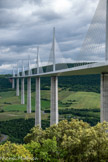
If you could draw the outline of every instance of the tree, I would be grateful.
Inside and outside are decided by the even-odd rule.
[[[52,140],[56,139],[56,147],[57,145],[55,156],[56,154],[55,160],[57,156],[59,160],[60,159],[64,160],[68,162],[77,162],[75,161],[82,162],[91,162],[107,161],[108,157],[108,132],[107,134],[108,127],[108,123],[105,122],[101,124],[102,123],[97,124],[96,126],[92,127],[88,124],[82,121],[76,120],[77,119],[73,119],[69,122],[66,120],[59,122],[58,125],[53,125],[45,130],[44,131],[36,127],[35,128],[31,130],[30,134],[25,137],[26,142],[31,142],[32,140],[32,146],[34,141],[38,144],[39,148],[39,156],[41,153],[41,156],[44,155],[48,158],[50,157],[51,158],[47,161],[51,161],[49,160],[54,157],[52,153],[48,151],[48,147],[43,143],[51,142],[55,142]],[[36,136],[32,135],[36,132],[39,132],[35,134]],[[44,150],[43,148],[44,145]]]
[[[28,161],[33,157],[35,161],[42,162],[40,161],[47,162],[59,162],[63,161],[68,162],[77,162],[75,161],[82,162],[104,162],[108,161],[108,122],[98,123],[96,126],[92,127],[88,124],[82,121],[74,119],[73,119],[69,122],[66,120],[60,122],[56,125],[53,125],[45,130],[40,129],[38,126],[31,129],[30,133],[25,137],[25,142],[27,143],[23,145],[13,144],[7,141],[4,145],[0,145],[0,157],[1,157],[10,158],[16,158],[20,160],[18,161],[22,161],[21,157],[24,158],[28,158],[27,162]],[[5,160],[2,158],[2,162],[3,161]]]
[[[26,149],[23,145],[19,145],[12,143],[8,141],[9,142],[4,143],[6,144],[0,145],[0,159],[1,157],[0,161],[6,162],[5,161],[11,162],[14,161],[23,162],[24,160],[28,162],[32,160],[33,158],[32,154],[29,152],[30,151]]]
[[[26,149],[27,149],[33,154],[35,161],[41,162],[41,161],[45,162],[50,161],[58,161],[58,154],[57,143],[56,138],[52,138],[54,139],[46,139],[48,140],[42,139],[41,144],[37,142],[31,141],[31,143],[29,143],[25,145],[24,145]]]

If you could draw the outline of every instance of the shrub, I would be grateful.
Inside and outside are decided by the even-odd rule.
[[[0,145],[0,153],[1,161],[5,162],[6,161],[10,162],[14,161],[18,161],[23,162],[24,160],[24,159],[29,162],[33,157],[31,153],[30,154],[29,150],[26,149],[23,145],[19,145],[12,143],[8,141],[9,142],[4,143],[6,144]]]

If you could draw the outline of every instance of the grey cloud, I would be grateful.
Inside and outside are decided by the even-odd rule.
[[[29,3],[32,3],[36,5],[40,5],[43,6],[43,0],[28,0]]]
[[[63,17],[59,14],[58,14],[55,12],[51,10],[45,10],[43,11],[34,12],[33,15],[34,16],[39,16],[40,19],[46,21],[53,21],[58,19],[62,19]]]
[[[52,38],[52,29],[54,25],[56,28],[56,38],[61,50],[64,57],[65,58],[71,58],[71,60],[73,60],[77,59],[78,53],[84,39],[85,34],[87,31],[92,16],[91,13],[93,12],[88,13],[87,8],[89,8],[88,4],[94,3],[93,0],[81,0],[82,3],[77,2],[79,1],[74,2],[73,8],[68,12],[64,13],[57,13],[53,8],[47,6],[47,3],[45,4],[43,0],[16,0],[12,2],[11,0],[0,0],[0,55],[0,65],[5,64],[14,64],[19,58],[21,59],[25,59],[30,55],[32,59],[36,56],[36,49],[37,45],[40,45],[41,49],[40,50],[40,56],[42,61],[47,61],[50,53]],[[34,9],[37,6],[38,6],[38,10],[35,9],[34,10],[33,13],[27,16],[24,16],[18,13],[17,14],[17,9],[24,5],[26,4],[24,3],[33,4]],[[3,49],[10,48],[10,50],[6,52],[3,52],[2,48],[3,46]],[[43,5],[45,5],[48,7],[44,9]],[[86,4],[86,9],[84,6],[85,2]],[[73,3],[71,0],[69,2]]]
[[[9,28],[10,26],[14,26],[18,21],[18,17],[16,17],[16,15],[10,11],[8,10],[1,9],[0,12],[0,28]]]
[[[0,8],[5,9],[19,8],[20,7],[24,5],[22,4],[28,3],[26,2],[31,3],[32,3],[36,5],[38,5],[42,4],[42,0],[0,0]]]
[[[21,3],[25,3],[23,2],[27,0],[22,0],[24,1],[20,0],[13,0],[15,1],[7,0],[0,0],[0,8],[4,9],[5,7],[5,9],[10,8],[16,8],[17,6],[17,8],[21,6],[23,4]]]

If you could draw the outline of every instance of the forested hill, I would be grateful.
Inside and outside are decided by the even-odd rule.
[[[71,91],[86,91],[90,92],[90,91],[99,93],[100,91],[100,75],[87,75],[85,76],[71,76],[63,77],[59,77],[59,87],[63,89],[67,89],[67,88]],[[8,78],[7,79],[8,75],[0,75],[0,91],[6,91],[11,89],[11,84]],[[50,89],[50,79],[49,77],[43,78],[41,78],[41,89],[46,90]],[[35,80],[36,79],[32,78],[32,91],[36,90],[35,89]],[[27,83],[27,81],[25,81],[25,86]],[[25,87],[27,87],[26,85]]]
[[[6,91],[11,89],[12,86],[11,83],[8,78],[10,76],[8,75],[0,75],[0,93],[2,91]]]
[[[100,75],[85,75],[83,76],[73,76],[59,77],[59,87],[63,88],[64,89],[68,88],[71,91],[80,91],[95,92],[99,93],[100,91]],[[43,78],[42,81],[42,88],[44,88],[50,85],[50,78]]]

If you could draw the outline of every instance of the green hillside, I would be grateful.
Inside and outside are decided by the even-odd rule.
[[[100,120],[100,92],[99,94],[100,88],[100,76],[98,75],[90,75],[88,76],[79,76],[63,77],[59,77],[59,94],[58,92],[59,98],[59,121],[66,119],[69,121],[73,118],[74,118],[88,122],[92,126],[97,124]],[[5,78],[7,76],[1,76],[0,83],[1,83],[0,90],[0,132],[9,136],[9,140],[13,142],[23,143],[22,142],[24,137],[28,132],[34,125],[35,121],[34,122],[35,114],[35,79],[32,79],[32,111],[31,115],[26,113],[27,93],[26,91],[27,87],[27,82],[25,79],[25,105],[21,105],[21,97],[16,97],[16,91],[11,89],[11,84],[9,81],[9,79]],[[41,106],[42,128],[44,129],[50,125],[50,78],[41,78]],[[23,135],[22,130],[23,129],[25,133]]]
[[[65,90],[60,90],[59,93],[59,108],[67,108],[87,109],[100,108],[100,94],[93,92],[76,92]],[[1,92],[0,95],[0,111],[26,111],[26,103],[25,105],[21,105],[20,102],[20,97],[15,96],[15,91],[11,91],[7,92]],[[48,90],[42,90],[41,93],[41,104],[42,110],[49,109],[50,109],[50,91]],[[35,108],[35,94],[33,91],[32,96],[32,109],[34,112]],[[25,95],[25,101],[28,102],[26,101],[27,97],[25,93]]]

